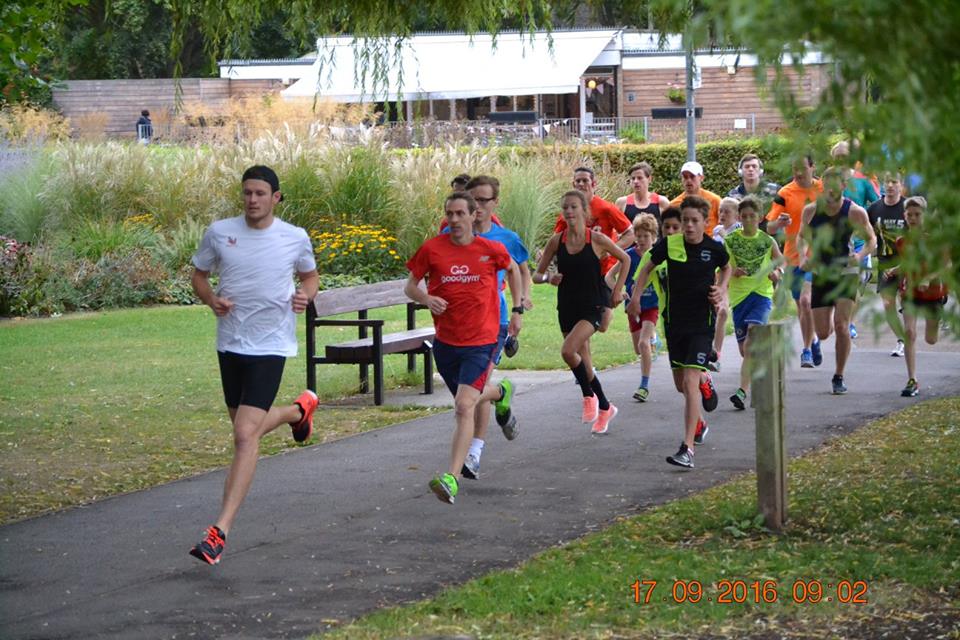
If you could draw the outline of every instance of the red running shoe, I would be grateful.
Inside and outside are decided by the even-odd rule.
[[[706,379],[701,381],[699,388],[702,399],[702,405],[705,411],[712,412],[718,405],[718,397],[715,387],[709,374],[706,374]]]
[[[216,526],[211,526],[206,530],[204,539],[189,551],[191,555],[211,565],[219,563],[221,555],[225,545],[225,534]]]
[[[302,414],[301,419],[297,422],[290,423],[294,440],[299,443],[305,442],[311,437],[313,429],[313,414],[318,405],[318,397],[314,392],[308,389],[299,396],[295,402],[300,407]]]

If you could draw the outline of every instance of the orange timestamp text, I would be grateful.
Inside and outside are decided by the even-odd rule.
[[[687,603],[694,604],[704,602],[722,604],[771,604],[783,601],[799,604],[815,604],[823,602],[836,602],[844,604],[866,604],[868,600],[868,585],[866,581],[842,579],[835,581],[797,579],[782,588],[776,580],[763,580],[723,579],[715,583],[704,584],[697,580],[674,580],[658,590],[658,580],[639,578],[629,586],[635,604],[649,604],[658,602]]]

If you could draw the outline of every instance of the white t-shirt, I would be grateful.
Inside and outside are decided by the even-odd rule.
[[[713,239],[722,243],[724,240],[725,236],[734,231],[742,228],[742,224],[738,221],[728,228],[721,224],[715,226],[712,232]]]
[[[227,298],[236,306],[226,315],[217,319],[217,351],[249,355],[279,355],[289,357],[297,355],[296,320],[291,301],[295,290],[293,274],[313,271],[316,267],[312,246],[305,230],[275,218],[267,229],[255,229],[248,226],[243,215],[216,221],[207,229],[192,263],[198,270],[219,273],[218,296]]]

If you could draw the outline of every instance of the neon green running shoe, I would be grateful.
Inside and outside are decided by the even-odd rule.
[[[435,477],[430,481],[429,486],[432,492],[441,500],[450,504],[454,504],[456,496],[458,492],[458,483],[455,477],[449,473],[445,473]]]
[[[513,399],[513,384],[509,378],[504,378],[500,383],[500,388],[503,393],[503,397],[493,403],[493,409],[497,418],[497,422],[501,427],[510,421],[510,403]]]

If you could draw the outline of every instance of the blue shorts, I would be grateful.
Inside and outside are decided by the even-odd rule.
[[[490,374],[495,366],[494,357],[498,349],[498,342],[479,346],[454,346],[435,340],[433,346],[434,359],[439,373],[453,395],[456,396],[459,385],[468,385],[482,391]]]
[[[746,298],[732,308],[733,320],[737,342],[741,343],[746,340],[748,330],[750,325],[760,325],[767,324],[772,307],[772,300],[755,292],[749,294]]]
[[[812,273],[805,271],[799,267],[793,267],[792,271],[789,275],[791,293],[794,300],[798,301],[802,291],[803,282],[812,282]]]
[[[495,352],[493,360],[495,365],[499,365],[501,358],[503,349],[508,332],[508,324],[501,324],[498,335]]]

